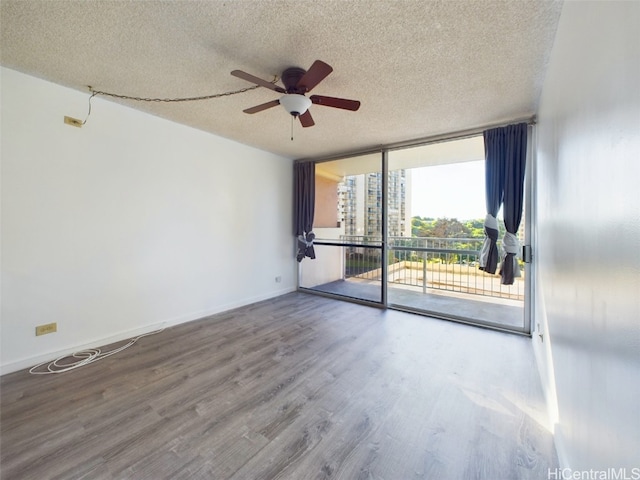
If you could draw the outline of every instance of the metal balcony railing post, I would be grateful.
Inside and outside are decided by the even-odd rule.
[[[423,294],[426,294],[426,285],[427,269],[426,264],[427,266],[427,252],[423,252],[423,282],[422,286]]]

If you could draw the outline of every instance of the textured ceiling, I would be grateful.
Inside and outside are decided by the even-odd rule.
[[[85,92],[88,84],[97,90],[141,97],[178,97],[206,95],[245,88],[252,85],[229,74],[236,68],[270,81],[289,66],[307,68],[318,58],[335,68],[311,93],[360,100],[361,110],[352,112],[314,105],[310,108],[316,125],[308,129],[294,124],[294,141],[290,141],[291,119],[281,106],[249,116],[241,110],[276,99],[280,94],[265,88],[211,100],[183,103],[151,103],[120,101],[131,107],[291,158],[321,157],[466,130],[532,116],[536,108],[561,9],[560,2],[487,0],[443,1],[338,0],[84,1],[1,0],[0,4],[1,38],[1,65]],[[97,104],[91,115],[101,115]]]

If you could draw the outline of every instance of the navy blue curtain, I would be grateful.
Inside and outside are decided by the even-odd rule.
[[[502,145],[498,131],[496,129],[484,131],[485,163],[485,197],[487,213],[484,226],[485,238],[480,257],[480,269],[492,274],[496,273],[499,255],[497,244],[499,234],[497,218],[498,212],[503,201],[505,172],[504,167]]]
[[[306,256],[315,260],[315,253],[313,245],[313,240],[315,236],[312,231],[314,217],[315,199],[315,162],[294,163],[294,232],[297,238],[298,249],[297,254],[297,259],[299,263]]]
[[[485,179],[487,215],[485,221],[485,242],[482,249],[479,268],[492,274],[496,272],[499,254],[497,246],[498,232],[497,214],[501,205],[503,205],[503,214],[506,231],[503,241],[504,255],[500,272],[502,284],[509,285],[513,284],[514,278],[520,276],[520,272],[516,256],[519,250],[519,243],[516,235],[522,216],[527,137],[528,128],[526,122],[484,131],[485,153]]]

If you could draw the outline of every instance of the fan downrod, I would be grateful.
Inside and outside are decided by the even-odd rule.
[[[298,83],[307,71],[303,69],[298,67],[291,67],[283,71],[281,76],[281,80],[286,90],[286,94],[302,94],[306,93],[306,89],[298,89],[297,87]]]

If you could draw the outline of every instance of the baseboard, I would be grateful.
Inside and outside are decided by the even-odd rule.
[[[158,330],[197,320],[223,312],[280,296],[295,291],[296,287],[290,287],[266,294],[247,298],[238,301],[216,306],[210,309],[182,315],[130,330],[120,332],[104,337],[98,337],[87,342],[59,350],[52,351],[11,362],[0,366],[0,376],[33,367],[35,365],[86,349],[93,348],[118,342]]]
[[[9,363],[0,366],[0,375],[4,375],[32,367],[39,364],[86,349],[94,348],[118,342],[161,329],[165,327],[165,322],[160,322],[142,327],[116,333],[106,337],[99,337],[84,343],[58,350],[49,351],[38,355],[25,358]]]
[[[197,312],[167,320],[163,323],[165,328],[172,326],[177,325],[191,321],[202,319],[202,318],[242,307],[273,298],[296,291],[296,287],[290,287],[266,294],[256,296],[242,299],[241,300],[220,305],[208,310]]]

